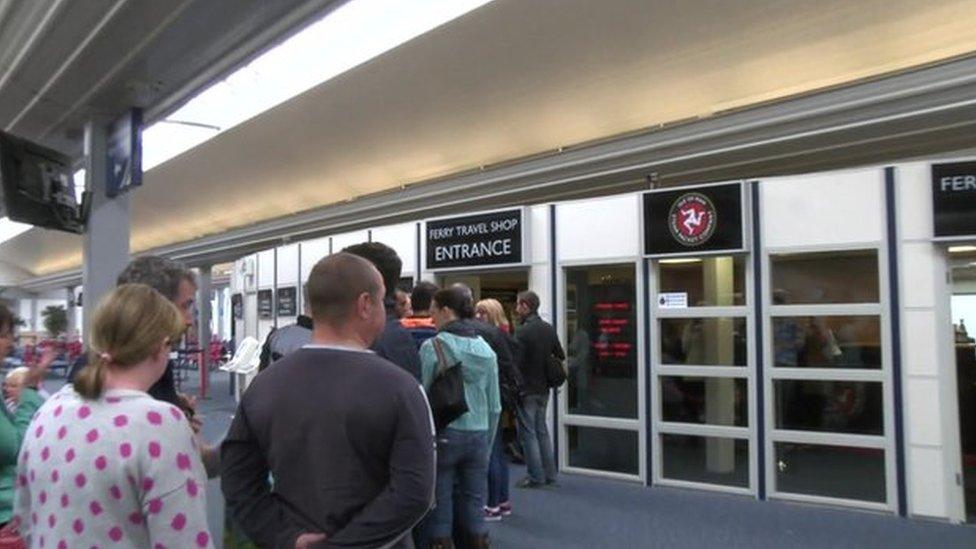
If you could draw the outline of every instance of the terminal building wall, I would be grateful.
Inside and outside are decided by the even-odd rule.
[[[586,380],[573,373],[551,406],[560,467],[568,472],[746,494],[762,499],[788,499],[949,520],[964,519],[961,491],[954,478],[960,467],[945,248],[933,242],[929,162],[898,164],[889,172],[882,166],[744,182],[745,251],[714,257],[685,258],[685,263],[643,257],[641,193],[634,193],[527,207],[528,244],[525,257],[529,285],[542,299],[541,315],[556,325],[565,348],[572,349],[587,318],[584,309],[605,298],[630,303],[633,352],[614,369],[590,373]],[[288,244],[273,250],[253,254],[235,263],[232,291],[243,295],[244,318],[237,321],[237,333],[262,339],[273,326],[294,322],[294,317],[258,319],[256,291],[284,285],[302,285],[317,260],[343,247],[370,239],[391,245],[404,261],[403,278],[436,280],[439,273],[425,268],[424,219]],[[725,278],[736,296],[724,302],[690,304],[682,311],[655,305],[689,261],[701,261],[697,276]],[[732,337],[742,345],[714,365],[667,362],[667,329],[704,324],[703,345],[732,348]],[[702,417],[674,418],[669,394],[672,387],[703,387],[708,396]],[[785,337],[799,326],[822,336],[821,357],[801,356]]]

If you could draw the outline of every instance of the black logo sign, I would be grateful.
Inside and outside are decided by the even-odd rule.
[[[262,319],[270,319],[274,317],[273,300],[273,291],[269,289],[258,291],[258,316]]]
[[[297,315],[296,291],[296,287],[284,287],[277,290],[277,312],[278,316],[290,317]]]
[[[712,186],[648,192],[643,195],[644,227],[644,255],[662,255],[725,251],[742,251],[745,245],[742,215],[742,185],[737,183]]]
[[[934,217],[934,237],[955,237],[976,236],[976,161],[950,164],[936,164],[932,166],[932,182]]]
[[[243,320],[244,316],[243,295],[238,293],[231,295],[232,310],[233,314],[233,318],[239,320]]]
[[[426,263],[428,269],[437,269],[493,265],[518,264],[522,262],[522,209],[429,221],[426,225],[427,244]]]

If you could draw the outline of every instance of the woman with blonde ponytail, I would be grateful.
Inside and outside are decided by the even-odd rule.
[[[213,547],[206,520],[205,476],[191,428],[184,414],[173,405],[153,399],[146,391],[164,374],[171,346],[186,328],[180,312],[164,295],[143,284],[122,284],[100,302],[92,320],[91,359],[72,384],[65,387],[44,404],[29,427],[18,466],[15,514],[20,533],[31,546],[107,546],[116,544],[132,547]]]

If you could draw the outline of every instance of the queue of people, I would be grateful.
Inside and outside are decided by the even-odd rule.
[[[555,482],[551,443],[545,425],[545,361],[563,356],[551,327],[537,318],[538,297],[530,291],[518,295],[521,328],[512,331],[501,304],[493,299],[476,303],[465,285],[441,289],[427,282],[418,284],[409,297],[395,290],[402,264],[394,251],[381,243],[363,243],[318,261],[305,284],[307,316],[268,339],[266,364],[242,397],[228,434],[218,450],[202,441],[194,400],[175,391],[169,353],[189,326],[196,285],[191,271],[158,256],[137,259],[119,276],[117,288],[103,299],[94,313],[88,359],[70,373],[71,382],[44,402],[37,390],[51,358],[40,361],[5,384],[6,405],[0,426],[0,542],[12,537],[31,547],[101,546],[113,543],[138,547],[210,547],[215,543],[207,525],[205,482],[219,475],[232,523],[259,547],[489,547],[487,522],[511,514],[508,471],[501,431],[517,419],[530,474],[517,485],[528,488]],[[437,429],[430,407],[442,397],[432,388],[451,369],[459,380],[464,407]],[[0,357],[9,352],[14,317],[0,305]]]

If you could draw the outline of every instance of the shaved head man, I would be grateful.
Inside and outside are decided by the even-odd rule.
[[[324,541],[335,547],[411,547],[410,530],[425,514],[432,504],[434,477],[434,449],[433,424],[424,392],[412,375],[368,349],[384,329],[386,289],[379,271],[368,260],[345,252],[326,257],[314,266],[306,285],[314,329],[311,343],[281,359],[256,377],[243,397],[222,450],[222,488],[232,514],[249,538],[262,547],[308,547]],[[274,479],[274,494],[269,483],[269,473]]]

